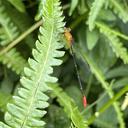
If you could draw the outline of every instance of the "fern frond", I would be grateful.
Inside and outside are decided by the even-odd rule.
[[[5,45],[12,41],[14,39],[19,35],[19,32],[17,26],[15,25],[14,24],[11,20],[7,13],[6,14],[6,9],[4,5],[2,0],[0,0],[0,23],[3,29],[2,30],[2,36],[0,32],[0,36],[1,42],[0,43],[1,45]],[[7,36],[4,36],[5,35]]]
[[[78,107],[76,106],[74,101],[61,89],[63,88],[61,88],[56,84],[53,85],[53,84],[50,85],[49,83],[49,87],[52,89],[53,95],[55,95],[56,98],[57,96],[58,102],[59,102],[61,106],[63,106],[65,111],[68,115],[68,116],[72,121],[75,127],[78,128],[86,128],[88,127],[87,124],[82,115],[78,109]]]
[[[17,128],[40,128],[44,126],[45,122],[41,120],[41,117],[45,115],[46,111],[45,112],[44,108],[48,107],[48,96],[43,93],[50,89],[47,85],[48,82],[53,83],[57,81],[57,78],[51,76],[50,74],[54,72],[52,66],[56,66],[61,64],[63,62],[57,58],[61,57],[65,54],[63,53],[65,52],[57,50],[63,47],[63,45],[60,41],[60,35],[63,31],[64,24],[60,4],[59,0],[47,0],[43,9],[43,21],[44,19],[43,27],[40,27],[40,32],[39,39],[36,43],[36,49],[33,50],[33,55],[34,59],[30,59],[28,60],[30,67],[24,69],[25,76],[21,78],[22,87],[18,90],[18,95],[13,97],[14,101],[14,103],[12,104],[8,104],[7,107],[8,111],[6,112],[5,117],[6,127]],[[4,127],[3,124],[2,122],[1,127]]]
[[[91,9],[89,13],[89,20],[88,18],[89,30],[92,31],[94,29],[95,25],[95,21],[101,9],[104,4],[105,0],[95,0],[92,4]]]
[[[124,23],[128,22],[128,13],[127,12],[128,10],[125,9],[124,5],[117,0],[109,0],[110,2],[109,6],[113,9],[113,10],[119,17]]]
[[[12,49],[6,53],[4,55],[0,56],[0,62],[1,62],[7,66],[9,68],[10,68],[18,74],[22,74],[23,72],[24,67],[28,65],[27,64],[26,60],[22,57],[18,51],[17,52],[15,48]]]
[[[109,41],[109,43],[113,50],[114,53],[115,51],[116,56],[122,59],[125,64],[127,64],[128,62],[128,55],[127,50],[123,45],[119,38],[118,39],[117,35],[114,35],[113,30],[112,30],[104,24],[100,23],[97,22],[96,24],[99,29],[101,33],[105,35]]]

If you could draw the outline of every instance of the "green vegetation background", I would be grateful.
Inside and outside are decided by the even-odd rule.
[[[56,66],[53,63],[54,69],[53,77],[54,76],[58,78],[58,82],[48,86],[53,90],[45,92],[49,97],[49,107],[44,110],[48,112],[43,118],[46,124],[44,128],[82,128],[86,127],[99,128],[128,128],[128,108],[123,109],[122,106],[125,102],[128,102],[128,95],[125,100],[126,93],[128,90],[128,25],[128,0],[107,0],[109,1],[101,0],[62,0],[60,5],[63,8],[57,10],[61,12],[63,9],[64,22],[66,23],[66,27],[70,27],[74,39],[73,48],[78,66],[81,80],[87,100],[88,104],[86,108],[83,107],[82,102],[82,98],[72,57],[69,50],[65,48],[60,49],[65,52],[65,56],[60,55],[63,62],[60,66]],[[7,103],[12,102],[12,96],[17,94],[18,88],[21,86],[19,81],[20,77],[24,75],[24,67],[29,65],[27,61],[29,57],[32,57],[32,49],[35,48],[35,43],[39,35],[39,26],[43,24],[42,17],[45,0],[27,0],[22,1],[18,0],[0,0],[0,77],[0,119],[3,123],[5,112],[10,110],[6,107]],[[46,0],[52,2],[51,5],[55,3],[58,4],[59,0]],[[0,124],[0,128],[3,128],[4,124]],[[58,11],[58,13],[61,22],[61,16]],[[48,36],[46,32],[45,38]],[[8,116],[5,120],[10,118]],[[8,125],[12,128],[15,127]],[[41,33],[44,30],[40,30]]]

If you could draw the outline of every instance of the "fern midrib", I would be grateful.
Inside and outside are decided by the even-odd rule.
[[[53,26],[51,32],[50,40],[49,41],[49,45],[46,56],[45,61],[42,67],[42,71],[40,72],[42,72],[36,84],[37,86],[37,87],[33,93],[33,95],[31,99],[30,105],[29,105],[27,113],[24,120],[23,121],[22,125],[21,123],[21,128],[23,128],[24,127],[26,123],[28,118],[31,111],[31,108],[33,104],[35,97],[37,93],[37,91],[40,85],[40,81],[42,77],[42,75],[44,71],[46,63],[47,63],[48,57],[50,50],[52,42],[53,37],[54,25]]]

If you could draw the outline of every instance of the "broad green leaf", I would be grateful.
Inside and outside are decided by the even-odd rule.
[[[111,70],[106,73],[106,78],[109,79],[115,78],[124,77],[128,76],[128,69],[127,71],[128,67],[127,65],[120,65],[122,66],[115,67],[111,69]]]
[[[102,9],[102,12],[101,10],[98,16],[98,19],[101,20],[114,21],[117,19],[117,18],[111,10],[106,9]]]
[[[121,88],[127,85],[128,83],[128,76],[126,77],[124,77],[120,79],[117,79],[113,84],[112,88],[116,90]]]
[[[69,13],[70,17],[77,6],[79,1],[80,0],[71,0],[71,5]]]
[[[93,49],[98,41],[99,37],[99,35],[98,31],[94,30],[95,31],[90,31],[87,29],[86,33],[87,43],[88,49],[91,50]]]
[[[118,122],[116,113],[112,105],[110,108],[109,108],[103,113],[98,117],[97,118],[94,122],[94,124],[100,128],[117,128],[117,126]],[[99,101],[96,107],[96,111],[98,111],[109,99],[107,95],[101,100],[100,99],[100,103]],[[105,95],[103,94],[99,96],[102,97],[102,95]],[[112,120],[114,121],[111,121]]]

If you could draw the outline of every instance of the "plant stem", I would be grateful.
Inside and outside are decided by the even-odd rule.
[[[89,119],[87,123],[88,123],[88,125],[92,124],[96,118],[102,113],[109,107],[117,100],[125,93],[128,91],[128,85],[126,86],[122,89],[111,99],[104,105],[99,109],[100,110],[95,113],[95,115],[94,115]],[[97,117],[96,113],[98,113],[98,115]]]
[[[89,77],[88,83],[86,89],[85,93],[86,95],[87,98],[91,87],[93,78],[93,74],[92,73]]]
[[[39,21],[33,25],[26,31],[23,33],[17,38],[12,42],[5,48],[2,50],[1,49],[0,55],[2,55],[8,51],[20,42],[27,36],[31,33],[41,25],[42,25],[43,21],[41,20]]]

